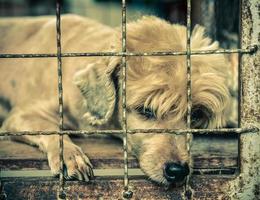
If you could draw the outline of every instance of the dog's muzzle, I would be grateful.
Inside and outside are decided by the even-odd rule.
[[[167,163],[164,165],[163,174],[167,181],[171,183],[176,183],[184,181],[186,177],[189,173],[189,168],[187,163],[183,164],[181,164],[170,162],[171,163]]]

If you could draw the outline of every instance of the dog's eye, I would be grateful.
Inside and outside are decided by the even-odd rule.
[[[206,128],[208,127],[210,118],[211,115],[209,110],[203,106],[195,106],[191,111],[191,128],[202,128],[200,129]]]
[[[146,107],[139,107],[136,109],[138,113],[148,119],[156,119],[156,115],[154,111],[150,108]]]

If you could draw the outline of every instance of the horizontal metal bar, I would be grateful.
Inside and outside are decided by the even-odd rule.
[[[215,135],[232,133],[236,134],[253,133],[259,132],[259,128],[255,127],[246,127],[244,128],[231,128],[209,129],[137,129],[127,130],[128,135],[129,134],[144,133],[150,134],[155,133],[159,134],[159,133],[180,134],[204,134],[202,135],[209,134],[213,134]],[[123,134],[125,130],[71,130],[65,130],[63,131],[24,131],[16,132],[4,131],[0,132],[0,136],[13,136],[32,135],[77,135],[105,134]]]
[[[228,128],[210,129],[140,129],[128,130],[129,135],[130,134],[141,133],[162,133],[179,134],[217,134],[217,135],[221,134],[234,133],[238,134],[254,132],[258,132],[259,131],[257,127],[247,127],[245,128]]]
[[[85,57],[106,56],[174,56],[187,55],[187,51],[174,51],[170,52],[96,52],[76,53],[61,53],[61,57]],[[197,55],[218,54],[222,54],[241,53],[245,54],[252,53],[253,53],[257,51],[258,47],[257,45],[252,45],[245,49],[227,49],[207,50],[191,51],[190,55]],[[31,53],[33,54],[0,54],[0,58],[42,58],[57,57],[57,53],[45,54],[35,54]]]
[[[0,178],[4,178],[21,177],[51,177],[53,176],[50,170],[4,170],[0,171]],[[104,177],[123,176],[124,174],[124,169],[119,168],[119,169],[93,169],[95,176],[100,177]],[[144,176],[144,174],[141,170],[140,168],[133,168],[129,169],[129,175],[132,176]]]
[[[74,135],[82,135],[87,134],[85,135],[100,134],[120,134],[124,132],[121,130],[76,130],[78,131],[73,130],[69,130],[67,131],[26,131],[14,132],[6,131],[0,132],[0,136],[10,136],[10,135],[14,136],[31,135]]]
[[[29,177],[53,177],[53,176],[50,170],[1,170],[0,173],[0,178],[13,178],[24,177],[22,178]],[[234,168],[225,168],[219,169],[221,168],[217,168],[211,169],[213,168],[205,169],[197,168],[193,168],[192,172],[196,175],[200,175],[211,174],[211,175],[218,174],[234,174],[236,169]],[[124,174],[124,169],[120,168],[115,168],[111,169],[93,169],[94,175],[97,177],[117,177],[121,176],[121,178]],[[128,172],[129,176],[138,176],[145,177],[145,175],[143,171],[139,168],[128,168]]]

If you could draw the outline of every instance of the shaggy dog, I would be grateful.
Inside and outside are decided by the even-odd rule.
[[[186,56],[168,56],[146,57],[127,57],[127,121],[129,129],[181,129],[186,128],[187,105],[186,92]],[[121,57],[92,57],[90,58],[63,58],[64,116],[64,128],[72,130],[81,129],[86,130],[101,129],[121,129],[120,120],[122,116],[121,77]],[[1,59],[0,70],[1,117],[3,121],[1,129],[5,131],[59,131],[59,124],[57,82],[57,60],[53,58],[35,58],[31,59]],[[229,119],[230,96],[227,84],[227,73],[229,65],[223,55],[193,55],[191,59],[192,69],[192,128],[217,128],[226,126]],[[188,166],[189,157],[186,148],[186,135],[154,134],[137,133],[129,136],[129,149],[139,160],[141,169],[153,180],[162,184],[179,183],[184,181],[192,166]],[[0,53],[56,53],[55,19],[50,17],[6,19],[0,21]],[[114,29],[100,24],[94,21],[73,15],[64,15],[62,19],[62,52],[95,52],[106,51],[121,52],[121,35],[119,29]],[[186,27],[179,25],[173,25],[155,17],[149,16],[127,24],[127,52],[186,51]],[[72,142],[68,136],[64,136],[64,160],[67,170],[66,178],[75,178],[88,181],[93,175],[91,162],[81,149]],[[47,154],[49,165],[53,174],[59,174],[59,136],[55,135],[26,136],[12,138],[37,146]],[[191,50],[211,50],[218,49],[218,43],[205,36],[204,29],[199,26],[195,26],[191,38]]]

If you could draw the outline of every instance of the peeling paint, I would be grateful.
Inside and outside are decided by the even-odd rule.
[[[243,0],[242,3],[242,48],[249,45],[258,44],[258,51],[253,54],[244,54],[241,59],[242,63],[241,74],[242,81],[241,118],[241,127],[250,126],[260,128],[260,90],[260,53],[259,49],[260,37],[259,39],[260,31],[260,2],[257,0]],[[230,181],[227,185],[228,189],[227,195],[232,199],[239,200],[249,200],[260,199],[259,189],[260,185],[260,132],[252,134],[242,134],[240,137],[240,147],[241,173],[234,181]]]

